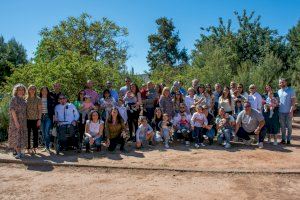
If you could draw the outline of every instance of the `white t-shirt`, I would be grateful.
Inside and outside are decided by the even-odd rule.
[[[87,124],[89,125],[89,134],[93,137],[95,137],[99,132],[101,124],[103,124],[105,123],[101,120],[95,123],[89,120],[87,120]]]
[[[192,117],[191,119],[192,123],[191,121],[192,126],[198,127],[202,127],[203,125],[207,125],[208,123],[206,116],[202,113],[195,112]],[[203,122],[203,124],[197,121],[195,120],[202,120]]]

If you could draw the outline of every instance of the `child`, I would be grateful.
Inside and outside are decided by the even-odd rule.
[[[136,148],[140,149],[144,142],[148,141],[150,146],[151,144],[152,146],[152,142],[154,134],[152,127],[148,124],[147,119],[146,117],[142,116],[140,116],[140,124],[137,130],[136,135]]]
[[[172,123],[170,121],[169,116],[166,112],[164,115],[163,113],[163,119],[160,123],[159,121],[159,125],[158,125],[160,129],[160,135],[164,140],[165,148],[169,148],[169,143],[170,137],[172,133]]]
[[[102,115],[103,118],[106,119],[108,118],[110,111],[111,113],[112,107],[116,106],[116,102],[112,96],[111,95],[109,90],[107,89],[106,88],[103,92],[103,99],[102,97],[99,101],[99,103],[102,109],[104,109],[104,116]]]
[[[222,114],[221,114],[216,118],[216,122],[218,134],[217,139],[219,144],[223,144],[225,148],[230,148],[231,146],[230,141],[233,134],[231,133],[233,132],[234,118],[223,110]]]
[[[234,118],[235,117],[236,119],[238,115],[243,109],[242,101],[238,99],[239,100],[235,101]]]
[[[181,118],[179,122],[179,128],[178,133],[184,132],[188,132],[189,133],[190,126],[185,114],[183,114],[185,113],[181,114]]]
[[[278,105],[278,101],[274,96],[273,92],[268,92],[268,97],[266,98],[266,102],[264,108],[266,113],[269,107],[270,113],[269,118],[273,118],[271,117],[273,116],[275,107],[279,106]]]
[[[87,116],[90,111],[94,108],[94,104],[92,103],[91,98],[91,97],[87,95],[85,96],[84,97],[84,102],[82,104],[82,124],[84,124]]]
[[[207,119],[203,112],[203,109],[201,105],[197,105],[196,110],[198,111],[194,113],[191,119],[192,123],[192,130],[194,130],[197,140],[195,144],[195,147],[198,148],[201,146],[205,146],[203,142],[204,141],[203,134],[204,130],[203,129],[203,125],[205,125],[205,127],[208,123]]]

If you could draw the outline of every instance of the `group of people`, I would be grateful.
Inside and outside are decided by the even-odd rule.
[[[119,144],[121,151],[125,151],[126,142],[135,142],[136,148],[142,148],[146,145],[154,145],[163,142],[165,148],[169,148],[170,143],[177,141],[189,146],[193,143],[196,148],[203,147],[207,144],[211,145],[215,141],[226,148],[230,148],[233,142],[242,142],[250,146],[256,138],[258,146],[262,149],[266,134],[269,143],[273,137],[273,144],[277,146],[277,135],[281,130],[281,144],[290,144],[292,133],[292,119],[295,108],[296,98],[294,90],[288,86],[285,79],[279,79],[279,91],[274,91],[270,85],[265,85],[265,93],[261,95],[257,92],[255,84],[249,85],[249,91],[245,90],[243,84],[238,84],[232,81],[229,87],[215,84],[213,89],[210,84],[201,84],[197,78],[193,80],[191,86],[186,90],[181,81],[175,81],[170,88],[162,84],[155,84],[150,81],[139,88],[137,84],[133,83],[130,78],[125,78],[125,85],[118,90],[113,89],[112,81],[106,81],[106,86],[101,93],[97,93],[91,80],[87,81],[84,88],[78,92],[76,101],[71,102],[65,94],[61,92],[61,83],[54,83],[52,92],[47,87],[43,87],[38,90],[35,85],[30,85],[27,90],[23,84],[16,84],[13,89],[10,105],[10,119],[8,139],[10,147],[14,149],[15,156],[18,160],[24,156],[22,149],[26,148],[29,153],[36,153],[38,147],[39,129],[41,130],[44,147],[43,151],[50,153],[55,139],[51,133],[55,123],[58,127],[56,131],[62,131],[59,127],[67,127],[70,132],[78,131],[78,142],[83,145],[88,153],[93,148],[97,151],[101,151],[101,146],[106,146],[109,151],[114,151]]]

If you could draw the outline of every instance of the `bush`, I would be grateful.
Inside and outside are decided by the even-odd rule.
[[[9,107],[10,97],[11,96],[7,95],[0,99],[0,142],[7,140],[7,132],[9,124]]]

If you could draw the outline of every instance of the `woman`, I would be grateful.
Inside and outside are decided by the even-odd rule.
[[[204,85],[200,85],[197,89],[197,93],[194,98],[195,104],[195,105],[199,105],[201,106],[206,104],[206,98],[204,94],[205,93],[205,89]]]
[[[26,109],[26,103],[25,99],[26,87],[22,84],[19,83],[14,86],[12,94],[13,98],[11,100],[9,108],[10,118],[9,124],[8,139],[9,145],[11,149],[12,147],[17,154],[14,158],[18,159],[22,158],[24,155],[21,151],[26,145],[28,132],[27,130]]]
[[[46,148],[42,151],[50,153],[50,130],[52,126],[53,118],[54,115],[55,101],[52,97],[51,99],[50,93],[48,87],[45,87],[45,86],[40,89],[40,97],[42,102],[42,106],[41,125],[41,129],[43,136],[45,147]]]
[[[219,100],[218,107],[220,108],[224,108],[225,112],[231,115],[233,114],[234,108],[234,103],[233,99],[230,94],[230,90],[229,87],[225,86],[223,90],[222,94],[219,98]]]
[[[271,136],[273,136],[274,140],[273,145],[277,145],[277,135],[279,132],[279,97],[277,93],[276,92],[274,93],[271,86],[270,85],[266,85],[265,88],[265,94],[262,96],[264,104],[264,109],[261,110],[264,112],[262,112],[265,119],[267,132],[268,140],[269,144],[271,141]]]
[[[180,104],[184,103],[183,95],[178,91],[177,91],[174,96],[172,102],[173,100],[173,103],[175,114],[178,113],[179,113],[180,108]]]
[[[101,119],[100,121],[100,116],[98,112],[94,110],[95,111],[91,111],[90,118],[91,119],[87,120],[85,128],[85,139],[86,151],[87,153],[90,152],[90,145],[94,145],[96,146],[96,150],[99,151],[101,150],[101,142],[103,137],[104,123]]]
[[[28,94],[26,100],[27,105],[26,109],[27,117],[28,139],[28,145],[27,147],[28,153],[31,153],[30,148],[31,150],[31,130],[33,133],[33,153],[36,153],[36,150],[38,146],[38,128],[40,127],[41,123],[41,118],[42,112],[41,114],[42,106],[41,100],[38,96],[37,98],[37,93],[36,88],[33,84],[28,87]]]
[[[163,92],[162,90],[162,95],[160,97],[159,101],[159,105],[162,110],[163,114],[167,113],[171,120],[174,116],[174,110],[172,98],[170,94],[170,89],[168,87],[164,87]]]
[[[135,137],[133,137],[133,132],[137,132],[136,131],[138,127],[138,120],[140,112],[140,106],[142,103],[141,94],[138,87],[135,83],[131,83],[130,88],[130,90],[126,92],[124,99],[125,104],[128,109],[127,112],[128,118],[128,122],[130,137],[131,140],[135,140]]]
[[[215,102],[213,93],[212,88],[210,84],[206,84],[205,87],[206,94],[207,96],[206,101],[207,99],[207,105],[209,109],[209,111],[213,112],[214,106],[214,102]]]
[[[161,108],[157,107],[154,112],[154,117],[151,123],[151,125],[153,129],[155,132],[160,131],[160,127],[159,129],[158,124],[162,121],[163,115]]]
[[[163,88],[161,84],[156,84],[155,86],[155,90],[157,94],[158,98],[156,101],[155,103],[154,101],[155,107],[159,107],[159,98],[162,94],[162,92]]]
[[[83,122],[82,117],[82,116],[84,97],[86,95],[84,90],[81,90],[77,95],[77,100],[73,103],[78,111],[80,115],[78,126],[78,130],[80,135],[79,141],[80,139],[80,144],[82,143],[83,137],[85,130],[85,119]]]
[[[245,90],[244,92],[244,88],[243,84],[239,83],[237,86],[237,90],[238,88],[239,94],[244,98],[242,99],[247,100],[248,98],[248,94]]]
[[[125,125],[116,107],[113,107],[110,114],[107,119],[105,123],[105,134],[106,132],[108,150],[110,151],[114,151],[116,148],[119,143],[121,145],[120,148],[121,151],[125,151],[124,147],[125,143],[125,138],[124,140],[125,134]]]
[[[102,111],[103,110],[102,114],[102,118],[105,120],[108,116],[111,111],[112,107],[117,106],[117,104],[113,97],[111,95],[110,91],[107,89],[106,88],[103,92],[103,97],[99,100],[99,104]]]

